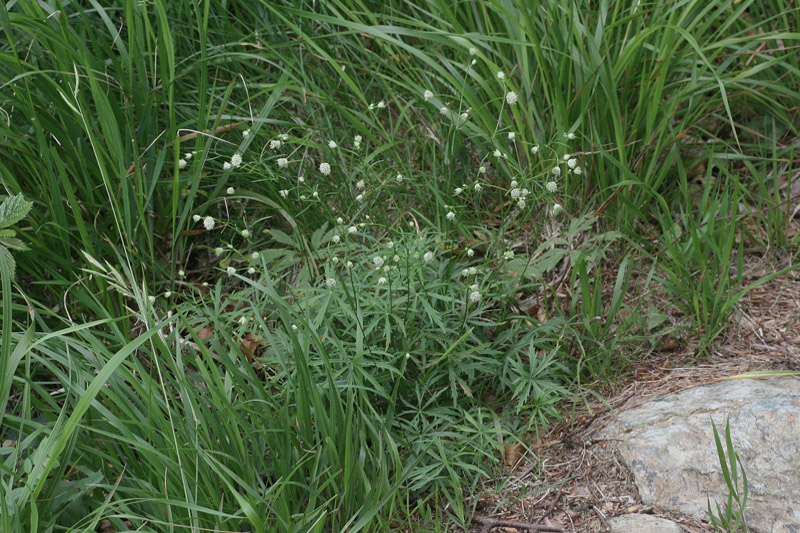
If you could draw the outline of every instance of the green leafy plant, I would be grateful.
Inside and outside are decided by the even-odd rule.
[[[723,476],[728,492],[728,497],[724,509],[716,502],[716,512],[713,509],[709,498],[707,514],[714,530],[729,533],[748,531],[745,514],[748,492],[748,482],[744,467],[740,458],[734,448],[731,437],[729,420],[726,420],[725,435],[725,449],[713,420],[712,425],[717,453]],[[741,485],[740,487],[739,474],[741,474]]]
[[[7,274],[9,278],[13,279],[15,275],[16,263],[10,251],[11,250],[24,251],[29,248],[20,240],[16,236],[16,232],[9,228],[26,217],[33,204],[25,199],[21,193],[17,195],[6,197],[0,204],[0,251],[5,269],[4,275]]]
[[[719,194],[715,193],[709,170],[708,182],[699,207],[687,206],[675,223],[671,216],[662,220],[665,253],[658,266],[665,276],[660,279],[664,287],[676,297],[675,301],[683,313],[692,319],[692,326],[702,334],[701,351],[705,350],[710,342],[719,335],[742,295],[741,290],[743,271],[743,244],[740,234],[741,221],[737,211],[739,192],[731,186],[725,186]]]

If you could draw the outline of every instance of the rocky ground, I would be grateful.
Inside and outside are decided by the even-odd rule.
[[[797,377],[737,379],[749,373],[768,371],[800,371],[800,273],[797,269],[752,290],[740,301],[733,323],[716,342],[709,357],[696,357],[697,339],[665,338],[659,351],[638,364],[630,380],[602,392],[605,402],[597,401],[553,429],[506,469],[507,482],[501,494],[487,494],[477,507],[473,531],[485,532],[546,531],[584,532],[617,531],[671,531],[705,532],[714,530],[698,507],[686,504],[692,490],[718,497],[723,504],[727,492],[718,471],[710,471],[717,458],[709,421],[705,433],[695,423],[713,418],[722,432],[727,415],[731,417],[732,439],[749,474],[750,496],[747,513],[753,516],[755,531],[797,531],[794,517],[784,516],[793,503],[778,491],[800,486],[800,472],[777,459],[794,460],[800,438],[800,381]],[[781,268],[781,260],[749,257],[746,265],[749,281]],[[646,462],[645,453],[630,440],[648,441],[651,453],[666,460],[657,466]],[[625,521],[644,519],[642,515],[673,522],[634,524]],[[664,487],[655,481],[671,476],[674,485]],[[643,430],[654,428],[657,420],[661,430],[649,433]],[[761,511],[771,506],[777,510],[770,515]],[[687,475],[694,469],[702,482]],[[659,444],[653,440],[657,434],[664,437]]]

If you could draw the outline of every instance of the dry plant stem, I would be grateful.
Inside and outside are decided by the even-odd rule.
[[[602,512],[594,505],[593,504],[592,509],[594,511],[598,518],[601,522],[603,524],[604,530],[608,531],[610,528],[606,519]]]
[[[482,531],[488,533],[492,528],[499,527],[509,527],[531,531],[554,532],[562,532],[565,530],[562,527],[542,524],[537,524],[529,523],[513,520],[496,519],[487,517],[483,517],[479,515],[473,515],[472,520],[483,525]]]
[[[555,510],[556,506],[560,500],[562,495],[562,490],[558,489],[554,498],[547,509],[542,517],[543,521],[545,519]]]

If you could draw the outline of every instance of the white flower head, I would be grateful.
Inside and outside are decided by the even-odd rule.
[[[470,47],[469,50],[469,54],[472,56],[476,55],[477,51],[477,48],[475,47]]]
[[[503,255],[504,260],[509,260],[513,259],[515,255],[513,251],[509,250],[507,251],[505,251]]]
[[[217,257],[221,256],[223,254],[224,250],[222,247],[218,247],[214,249],[214,252]]]
[[[236,168],[240,166],[242,162],[242,157],[239,153],[235,153],[231,158],[231,159],[230,163],[232,167]]]
[[[557,185],[555,181],[549,181],[545,186],[547,191],[551,193],[555,193],[557,189]]]
[[[552,208],[552,212],[554,216],[560,213],[563,209],[563,208],[560,204],[556,203],[555,203]]]
[[[347,261],[345,266],[349,269],[353,267],[354,265],[352,261]]]
[[[356,188],[360,190],[363,190],[365,187],[365,183],[363,180],[359,180],[356,184]]]
[[[434,258],[434,253],[431,251],[427,251],[423,256],[423,260],[426,262],[431,262]]]
[[[449,113],[449,111],[447,107],[446,106],[442,106],[441,108],[440,106],[440,113],[443,115],[448,115]]]
[[[581,166],[576,166],[573,171],[574,173],[579,175],[583,173],[583,170]]]
[[[397,182],[401,182],[405,179],[403,174],[397,174],[396,178]]]
[[[374,265],[376,268],[380,268],[384,264],[384,260],[382,256],[375,256],[372,261]]]
[[[575,158],[570,158],[569,160],[568,158],[567,164],[570,169],[575,169],[578,163],[578,160]]]
[[[474,249],[471,249],[471,248],[466,251],[467,256],[471,258],[472,257],[473,257],[475,253]]]
[[[518,184],[517,180],[512,180],[509,185],[510,189],[514,189],[518,187],[519,184]]]
[[[479,183],[475,183],[474,187],[473,187],[475,192],[480,192],[482,189],[482,185]]]
[[[280,139],[283,141],[287,141],[289,137],[288,134],[284,133],[280,135]]]
[[[382,109],[386,107],[386,105],[385,101],[382,100],[378,102],[376,106],[378,109]]]
[[[251,132],[250,129],[249,129],[242,131],[243,138],[249,138]]]
[[[255,274],[256,270],[255,268],[251,266],[252,267],[248,267],[247,272],[249,275]]]
[[[312,194],[312,197],[316,199],[320,198],[319,197],[319,195],[318,191],[314,191]]]
[[[364,195],[362,194],[358,194],[356,197],[356,201],[361,202],[364,200]]]
[[[279,168],[285,168],[287,165],[288,167],[289,162],[287,158],[278,158],[277,160],[277,164]]]
[[[331,240],[334,244],[338,244],[339,243],[341,239],[339,235],[334,235]]]
[[[186,167],[187,163],[187,161],[183,159],[180,159],[178,163],[178,167],[179,169],[183,169]]]
[[[446,218],[451,221],[453,221],[454,220],[456,216],[454,212],[453,211],[449,211],[446,215]]]
[[[230,266],[228,267],[227,267],[226,271],[228,275],[232,275],[236,273],[236,269],[234,267]]]
[[[348,229],[348,233],[351,234],[356,234],[357,232],[357,230],[356,226],[350,226]]]
[[[279,193],[281,197],[286,198],[288,197],[289,191],[285,189],[281,190],[280,189]]]
[[[522,194],[521,190],[518,188],[512,188],[510,191],[510,195],[512,199],[516,201],[517,200],[521,198]]]
[[[575,133],[571,132],[567,133],[565,135],[568,140],[574,140],[576,137]]]
[[[459,187],[457,187],[454,192],[455,195],[459,195],[463,192],[463,188]]]
[[[427,101],[433,98],[434,94],[429,90],[425,90],[423,96],[425,101]]]
[[[503,157],[501,156],[503,155],[502,153],[499,149],[495,149],[493,153],[493,156],[497,158]]]
[[[469,297],[470,302],[475,303],[479,302],[481,299],[481,293],[477,290],[475,290],[470,292]]]
[[[282,144],[280,140],[275,139],[270,141],[269,145],[270,149],[275,150],[280,149],[281,145]]]
[[[235,193],[235,189],[232,187],[228,187],[226,191],[227,194],[229,195],[233,195]]]
[[[500,72],[497,72],[496,76],[498,80],[502,80],[505,79],[505,75],[503,71],[498,71]]]
[[[250,256],[252,260],[256,260],[259,259],[260,255],[259,252],[255,251],[251,253]]]
[[[331,173],[331,168],[329,163],[325,162],[319,164],[319,172],[326,176],[330,175]]]
[[[187,161],[191,160],[194,154],[193,152],[187,152],[186,154],[185,152],[184,159]]]
[[[206,230],[211,230],[214,228],[215,222],[213,217],[209,216],[208,216],[203,219],[203,224]]]
[[[224,162],[223,165],[223,170],[229,170],[232,168],[230,163],[228,162]]]
[[[386,244],[387,248],[392,249],[394,248],[394,242],[392,241],[388,241]]]
[[[304,184],[305,180],[304,176],[299,176],[298,179],[298,183],[302,184],[303,182]]]
[[[337,144],[335,141],[331,140],[328,143],[328,147],[331,149],[336,149],[338,145]]]
[[[518,209],[522,210],[523,209],[526,207],[526,202],[524,199],[520,199],[517,203],[517,205]]]
[[[180,277],[185,277],[185,271],[181,269],[181,270],[178,271],[179,278]]]
[[[192,216],[193,221],[195,222],[199,222],[202,217],[200,215],[196,214]]]
[[[362,136],[360,135],[356,135],[354,138],[354,147],[357,149],[359,149],[361,145],[362,140]]]
[[[486,167],[484,166],[480,166],[478,170],[479,173],[481,174],[485,174],[486,172]]]
[[[245,229],[241,232],[242,237],[247,238],[249,238],[251,234],[249,230]]]
[[[517,94],[513,91],[510,91],[506,94],[505,98],[508,105],[514,105],[518,102],[518,98]]]
[[[540,148],[538,145],[533,145],[535,146],[531,147],[531,151],[533,154],[537,154],[538,153]]]
[[[560,176],[561,174],[561,169],[559,166],[555,166],[551,171],[552,175],[556,176]]]
[[[509,132],[507,135],[508,140],[509,140],[513,141],[515,138],[515,132]]]
[[[327,278],[325,282],[327,288],[331,289],[335,287],[337,283],[337,280],[334,278]]]
[[[385,277],[380,277],[378,280],[378,285],[385,285],[387,282],[387,278]]]

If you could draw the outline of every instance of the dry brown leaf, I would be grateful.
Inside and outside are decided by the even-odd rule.
[[[208,325],[197,331],[197,335],[200,340],[205,340],[213,336],[214,331],[212,325]]]
[[[520,463],[523,459],[522,457],[525,451],[524,446],[520,443],[514,443],[505,446],[503,452],[503,458],[505,466],[514,466]]]
[[[242,352],[245,356],[250,364],[257,368],[262,368],[261,363],[256,358],[257,350],[260,343],[253,335],[248,333],[241,339],[241,348]]]
[[[544,323],[547,322],[547,314],[544,308],[545,307],[540,307],[537,313],[537,319],[540,323]]]
[[[659,343],[657,351],[661,352],[668,351],[672,351],[676,350],[680,348],[680,344],[676,339],[669,337],[663,337]]]

